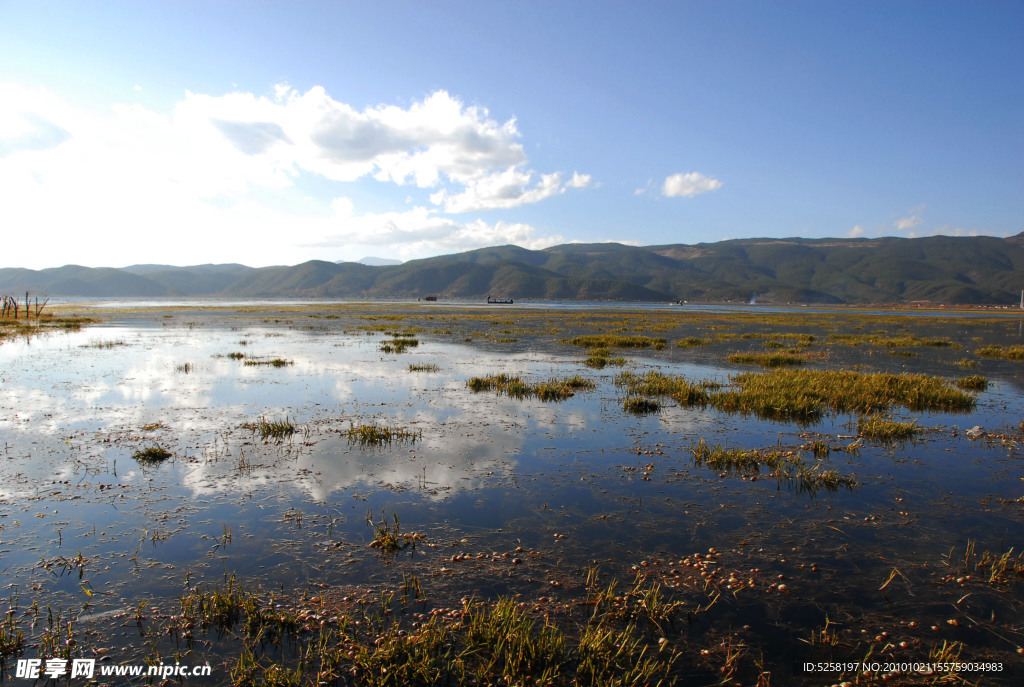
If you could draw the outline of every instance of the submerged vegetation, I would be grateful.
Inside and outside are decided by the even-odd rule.
[[[867,438],[886,441],[891,440],[903,440],[908,439],[918,434],[922,431],[915,420],[909,422],[897,421],[879,414],[874,414],[870,416],[861,416],[857,423],[857,431],[860,436]]]

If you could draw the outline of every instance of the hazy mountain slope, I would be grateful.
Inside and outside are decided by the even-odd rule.
[[[501,246],[383,266],[313,260],[299,265],[253,268],[235,264],[182,267],[136,265],[121,269],[67,266],[42,270],[0,268],[0,293],[85,296],[193,296],[256,297],[405,298],[432,296],[455,299],[481,299],[487,295],[525,299],[655,301],[683,299],[694,301],[756,300],[760,302],[877,303],[922,300],[946,303],[1016,303],[1024,286],[1024,238],[1023,234],[1009,238],[940,236],[914,239],[747,239],[690,245],[676,244],[642,247],[613,244],[569,244],[538,250]]]

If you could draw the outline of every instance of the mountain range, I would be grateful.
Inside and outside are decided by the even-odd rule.
[[[952,304],[1016,304],[1024,287],[1024,233],[1010,237],[950,237],[850,239],[743,239],[691,245],[673,244],[640,247],[613,243],[566,244],[535,251],[509,245],[386,265],[312,260],[298,265],[254,268],[238,264],[210,264],[185,267],[146,264],[119,268],[93,268],[71,265],[40,270],[0,268],[0,293],[90,297],[176,297],[402,299],[436,296],[441,300],[483,299],[486,295],[523,300],[746,302],[845,304],[926,302]]]

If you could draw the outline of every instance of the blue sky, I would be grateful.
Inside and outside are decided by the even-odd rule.
[[[405,260],[509,243],[535,249],[568,242],[695,243],[752,237],[847,237],[1016,234],[1024,229],[1024,2],[593,2],[16,2],[0,1],[0,226],[4,226],[3,266],[241,263],[257,266],[378,256]]]

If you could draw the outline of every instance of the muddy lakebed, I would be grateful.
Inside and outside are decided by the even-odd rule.
[[[408,303],[75,308],[95,320],[77,327],[27,329],[0,342],[0,569],[5,613],[0,634],[3,679],[28,684],[14,674],[20,658],[94,658],[98,665],[165,664],[210,665],[204,684],[743,684],[1020,684],[1024,676],[1024,367],[1022,315],[564,306],[466,306]],[[870,402],[818,399],[809,411],[743,396],[755,382],[780,389],[794,371],[849,374],[817,380],[825,384],[930,380],[955,397],[952,406],[885,396]],[[497,639],[482,653],[475,623],[495,623],[499,609],[533,647],[547,631],[561,638],[554,658],[516,663]],[[152,677],[99,677],[91,683],[159,683]],[[607,646],[595,648],[587,628],[607,628]],[[64,674],[56,682],[90,683]]]

